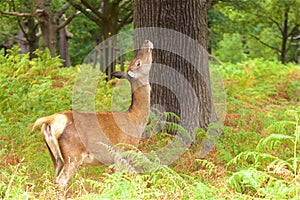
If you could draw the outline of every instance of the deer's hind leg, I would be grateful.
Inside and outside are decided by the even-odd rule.
[[[63,166],[60,172],[56,178],[55,179],[55,183],[59,185],[61,187],[65,187],[72,177],[76,171],[80,168],[82,161],[73,161],[70,159],[71,160],[66,160],[66,161]]]
[[[55,180],[56,183],[61,187],[62,187],[66,186],[74,174],[80,167],[83,163],[85,158],[87,157],[88,153],[81,140],[74,126],[70,125],[65,128],[58,141],[59,145],[62,155],[64,161],[63,166]]]

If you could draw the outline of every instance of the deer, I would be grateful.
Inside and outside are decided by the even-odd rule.
[[[146,39],[141,46],[135,57],[130,63],[127,72],[115,72],[113,75],[118,78],[124,78],[129,81],[131,88],[132,94],[130,107],[125,111],[97,112],[99,113],[80,112],[69,110],[61,112],[48,116],[37,119],[33,126],[33,130],[40,126],[43,137],[50,154],[52,162],[54,166],[54,178],[55,182],[59,187],[64,188],[68,183],[76,171],[83,165],[90,165],[95,166],[107,164],[113,164],[114,161],[110,157],[107,151],[96,144],[103,143],[110,145],[115,145],[121,143],[137,146],[148,121],[150,110],[150,92],[151,88],[149,82],[149,73],[151,68],[152,58],[153,43]],[[95,117],[98,129],[88,123]],[[82,132],[88,133],[86,138],[87,142],[83,141]],[[93,145],[97,150],[93,152]],[[79,116],[76,122],[76,115]],[[85,124],[82,126],[77,124]]]

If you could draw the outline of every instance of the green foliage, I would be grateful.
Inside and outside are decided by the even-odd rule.
[[[39,151],[45,147],[41,144],[42,138],[35,134],[30,134],[30,130],[34,121],[39,117],[51,114],[56,110],[64,110],[70,108],[70,99],[64,98],[71,94],[71,86],[68,86],[73,69],[65,69],[61,71],[58,67],[61,65],[61,60],[57,58],[51,58],[48,51],[43,52],[37,51],[39,57],[30,61],[27,54],[18,54],[18,48],[13,48],[7,56],[0,55],[0,117],[1,122],[0,129],[0,141],[1,151],[8,152],[4,155],[6,156],[5,163],[1,163],[0,167],[1,171],[6,169],[7,166],[13,165],[19,160],[23,159],[21,170],[24,164],[28,170],[27,177],[35,176],[41,172],[38,169],[42,170],[50,167],[50,163],[46,156],[45,151]],[[24,154],[24,152],[37,152],[33,153]],[[39,163],[40,158],[45,158]],[[21,174],[16,178],[22,178]]]
[[[281,64],[277,61],[267,61],[260,59],[253,59],[255,60],[250,60],[243,63],[235,64],[228,64],[219,67],[220,72],[223,77],[227,83],[232,85],[226,89],[228,98],[233,98],[230,103],[238,104],[241,100],[245,103],[249,103],[257,105],[266,101],[271,97],[278,97],[279,100],[286,99],[295,99],[299,98],[298,91],[290,96],[289,88],[296,83],[298,83],[298,74],[299,68],[292,65],[285,65]],[[292,80],[285,79],[286,76],[290,76]]]
[[[242,35],[238,34],[240,33],[229,34],[225,33],[223,36],[223,40],[221,40],[218,44],[217,50],[215,52],[216,56],[223,62],[227,62],[234,63],[240,62],[246,59],[247,57],[245,53],[247,50],[244,46],[243,48],[243,40]]]
[[[191,198],[196,199],[214,199],[210,188],[200,182],[197,182],[190,177],[179,176],[179,174],[167,167],[162,167],[158,169],[144,174],[132,176],[127,174],[121,173],[114,173],[113,175],[109,175],[109,177],[101,183],[97,182],[93,182],[94,186],[102,193],[100,194],[87,194],[81,198],[88,199],[101,199],[105,198],[109,199],[113,198],[124,199],[167,199],[174,198],[187,199]],[[192,184],[190,183],[195,182]]]
[[[68,29],[74,36],[69,42],[71,61],[73,65],[77,65],[81,64],[91,50],[107,37],[113,33],[106,33],[103,27],[104,26],[111,31],[114,30],[118,30],[118,32],[126,31],[130,29],[133,30],[133,23],[126,22],[122,23],[123,18],[128,15],[132,8],[132,1],[122,1],[118,2],[106,1],[104,5],[97,1],[89,1],[89,4],[93,6],[96,10],[100,12],[105,12],[101,14],[105,16],[107,11],[110,16],[109,20],[112,20],[110,25],[108,27],[106,22],[104,23],[101,21],[104,20],[100,17],[98,18],[97,13],[90,12],[90,16],[94,16],[93,18],[97,17],[99,21],[93,21],[90,19],[82,12],[76,16],[68,26]],[[129,54],[124,55],[124,60],[130,60],[133,56],[134,52],[130,52]],[[126,37],[126,41],[122,41],[122,45],[126,46],[128,44],[123,44],[123,42],[134,41],[127,38]],[[82,7],[82,9],[89,9],[83,5],[85,4],[76,3]],[[111,17],[117,17],[117,21],[111,19]],[[115,9],[111,13],[109,9]],[[106,9],[101,8],[103,5]],[[111,24],[115,22],[117,24]],[[119,16],[112,16],[117,15]]]
[[[250,58],[261,58],[271,60],[280,60],[283,55],[286,62],[292,62],[299,58],[299,55],[297,58],[297,44],[300,39],[292,39],[298,34],[296,30],[299,28],[299,21],[300,13],[297,9],[300,5],[300,0],[277,0],[259,1],[251,0],[247,1],[241,0],[231,0],[229,1],[219,1],[209,13],[210,28],[212,35],[212,52],[224,57],[223,53],[225,53],[227,60],[231,58],[226,55],[230,53],[238,61],[242,61],[243,57],[244,56],[238,57],[236,53],[241,51],[248,54],[246,55]],[[243,44],[242,49],[240,39],[236,37],[238,33],[243,36],[242,40]],[[225,52],[226,48],[234,51]],[[231,48],[235,45],[237,49]]]
[[[271,176],[266,173],[259,171],[253,168],[249,168],[248,170],[238,171],[240,172],[235,173],[229,178],[228,182],[229,186],[237,190],[237,192],[250,195],[255,197],[264,198],[286,199],[287,198],[295,197],[292,190],[288,187],[284,181],[278,180]]]
[[[227,103],[228,113],[225,121],[224,136],[221,141],[216,145],[219,150],[217,154],[219,162],[224,162],[227,166],[227,171],[230,176],[228,180],[228,187],[233,189],[237,194],[233,197],[242,197],[274,199],[296,199],[299,194],[300,185],[297,183],[299,179],[299,125],[299,107],[295,107],[299,102],[299,96],[298,91],[291,93],[288,92],[290,87],[299,81],[299,67],[294,65],[283,65],[275,61],[268,61],[257,59],[238,64],[226,64],[220,67],[220,72],[224,79],[227,95]]]
[[[82,63],[84,58],[85,58],[92,49],[91,47],[95,46],[96,44],[92,37],[92,33],[97,34],[99,31],[96,24],[86,18],[83,14],[79,14],[73,19],[71,24],[68,26],[68,30],[74,35],[73,39],[69,40],[70,51],[70,55],[71,59],[73,65],[78,65]]]
[[[180,121],[179,117],[172,113],[162,113],[152,110],[146,132],[149,138],[147,141],[142,138],[139,148],[124,144],[120,144],[114,148],[107,146],[106,147],[115,160],[115,165],[109,167],[84,168],[77,173],[66,190],[59,191],[53,181],[52,165],[41,135],[30,131],[33,122],[39,117],[70,109],[72,105],[71,99],[75,80],[85,67],[61,68],[60,58],[51,58],[48,51],[37,51],[38,58],[29,61],[28,55],[18,54],[18,48],[13,48],[7,56],[0,55],[0,154],[1,158],[0,163],[0,196],[4,199],[56,199],[60,198],[87,199],[195,199],[249,199],[253,198],[280,199],[296,199],[299,194],[299,175],[300,171],[299,156],[299,129],[300,107],[296,106],[299,102],[299,67],[294,65],[283,65],[278,62],[255,59],[236,64],[229,63],[217,67],[224,81],[227,95],[227,114],[223,130],[224,134],[216,145],[216,150],[205,159],[198,159],[195,155],[200,147],[182,148],[182,139],[164,132],[179,132],[184,137],[189,137],[189,133],[181,126],[171,121]],[[97,111],[110,110],[125,110],[130,104],[130,91],[128,82],[116,80],[105,83],[105,76],[98,73],[91,77],[97,84],[94,102]],[[201,144],[207,133],[201,129],[196,129],[196,142]],[[162,161],[182,152],[184,153],[168,167]],[[130,151],[119,153],[115,148],[124,148]],[[171,143],[180,148],[169,148]],[[111,175],[111,168],[116,172]]]
[[[238,171],[231,176],[228,181],[229,186],[233,188],[238,192],[242,193],[246,193],[260,197],[269,198],[294,198],[298,196],[300,187],[300,184],[288,184],[291,183],[297,183],[300,171],[299,169],[300,165],[299,161],[300,159],[299,142],[300,132],[299,128],[300,116],[300,107],[286,112],[293,115],[293,121],[282,121],[282,123],[276,123],[271,126],[273,130],[282,130],[282,126],[293,124],[294,126],[294,132],[290,135],[285,135],[285,132],[278,134],[272,134],[265,138],[261,139],[256,148],[257,151],[243,152],[238,155],[228,163],[228,166],[234,166]]]
[[[24,190],[21,188],[24,186],[28,187],[25,189],[29,192],[32,191],[31,185],[32,185],[31,181],[30,181],[28,176],[26,173],[27,169],[26,166],[22,166],[23,162],[23,160],[15,166],[9,166],[9,168],[3,170],[1,173],[0,192],[0,197],[4,199],[25,199],[30,198],[31,195],[27,193],[24,193]]]

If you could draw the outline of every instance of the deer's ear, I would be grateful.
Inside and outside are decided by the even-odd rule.
[[[121,71],[117,71],[119,72],[113,72],[112,75],[113,76],[120,79],[126,79],[127,77],[126,78],[126,73]]]

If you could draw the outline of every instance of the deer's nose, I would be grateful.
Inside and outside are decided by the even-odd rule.
[[[153,43],[149,40],[145,40],[143,44],[143,46],[145,46],[147,48],[153,49]]]

